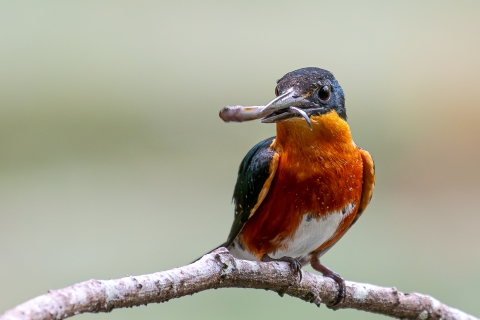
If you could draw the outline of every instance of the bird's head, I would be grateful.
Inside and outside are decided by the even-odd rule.
[[[346,120],[345,100],[343,91],[333,74],[326,70],[313,67],[309,67],[296,70],[288,73],[278,80],[275,90],[276,98],[266,105],[261,114],[269,114],[260,120],[264,123],[273,123],[291,120],[299,117],[303,117],[311,127],[310,117],[323,115],[331,112],[335,112],[342,118]]]

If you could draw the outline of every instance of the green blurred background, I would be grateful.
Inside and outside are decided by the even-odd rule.
[[[378,181],[372,204],[359,222],[323,259],[324,263],[350,280],[429,294],[455,307],[480,317],[480,218],[478,202],[480,198],[480,1],[214,1],[1,1],[0,7],[0,313],[44,292],[93,278],[104,279],[148,273],[184,265],[226,239],[233,216],[231,198],[238,166],[245,153],[257,142],[274,134],[275,126],[258,123],[224,124],[217,113],[225,105],[266,103],[274,97],[275,81],[288,71],[313,65],[333,71],[346,92],[349,120],[356,143],[370,151],[376,162]],[[177,319],[244,318],[281,319],[308,317],[335,319],[379,319],[384,317],[351,310],[333,311],[270,292],[224,288],[156,305],[116,311],[110,314],[76,316],[80,319]]]

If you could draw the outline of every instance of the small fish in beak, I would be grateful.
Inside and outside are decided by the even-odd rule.
[[[288,120],[289,119],[300,116],[304,118],[312,130],[312,126],[308,114],[300,108],[318,107],[317,105],[296,94],[292,87],[285,92],[274,99],[264,106],[228,106],[222,109],[219,114],[220,118],[226,122],[241,122],[260,119],[262,123],[274,123]]]

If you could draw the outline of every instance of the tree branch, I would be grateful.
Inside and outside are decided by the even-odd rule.
[[[114,280],[89,280],[66,288],[50,291],[46,294],[28,301],[0,315],[0,320],[35,319],[63,319],[81,313],[109,312],[113,309],[136,306],[162,302],[214,288],[237,287],[272,290],[282,296],[286,294],[320,306],[321,302],[328,303],[335,299],[338,293],[338,286],[333,280],[304,271],[301,282],[292,272],[288,264],[283,262],[254,262],[235,259],[225,248],[219,248],[190,265],[148,275],[132,276]],[[408,294],[401,293],[394,288],[386,288],[346,281],[347,295],[344,303],[338,308],[351,308],[404,319],[463,319],[478,319],[463,312],[445,305],[432,297],[416,293]]]

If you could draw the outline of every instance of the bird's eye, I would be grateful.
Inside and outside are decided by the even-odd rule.
[[[321,102],[326,103],[330,99],[331,89],[330,91],[330,86],[326,85],[322,87],[321,87],[318,92],[318,96],[321,101]]]
[[[279,88],[277,87],[275,87],[275,95],[278,96],[279,94]]]

